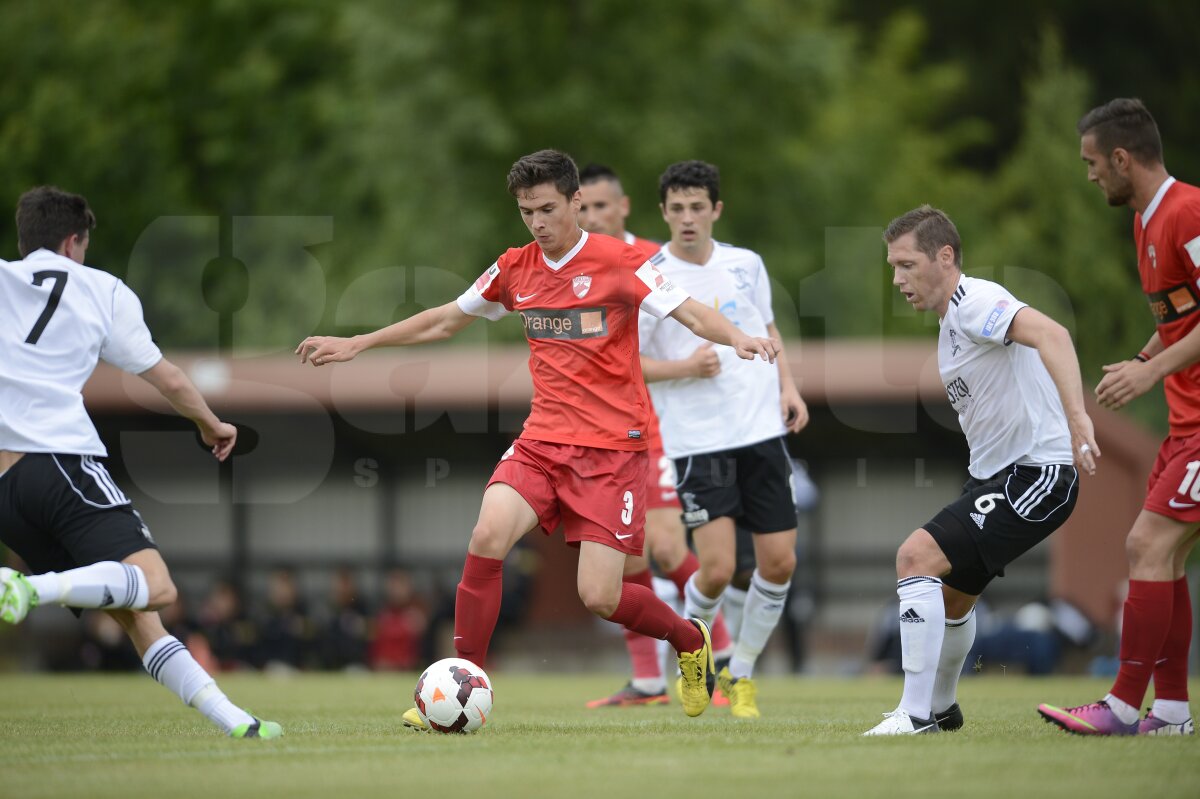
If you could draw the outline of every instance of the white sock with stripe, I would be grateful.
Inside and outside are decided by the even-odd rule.
[[[750,588],[747,594],[742,622],[734,652],[729,665],[731,675],[738,679],[752,677],[755,663],[777,625],[785,606],[790,583],[776,584],[765,580],[756,569],[753,574]]]
[[[726,624],[731,640],[736,644],[740,634],[748,592],[730,585],[725,589],[722,607]]]
[[[956,694],[960,676],[967,657],[974,642],[976,631],[976,618],[974,606],[962,619],[947,619],[945,623],[945,631],[934,684],[931,707],[935,714],[944,712],[956,702]]]
[[[721,594],[714,598],[707,597],[695,586],[696,574],[693,574],[685,584],[684,596],[684,618],[699,618],[706,622],[710,628],[723,600]]]
[[[254,723],[253,717],[229,701],[212,678],[195,660],[182,642],[173,636],[167,635],[154,642],[147,650],[143,657],[143,664],[151,676],[182,699],[184,703],[194,707],[228,734],[238,725]]]
[[[105,561],[63,572],[51,572],[26,578],[38,593],[38,602],[42,605],[54,603],[69,607],[99,609],[145,609],[149,600],[149,588],[143,571],[139,566],[110,561]]]
[[[916,719],[931,719],[932,697],[945,631],[945,611],[941,579],[928,576],[914,576],[899,580],[897,586],[902,653],[902,664],[905,674],[904,687],[899,709]]]

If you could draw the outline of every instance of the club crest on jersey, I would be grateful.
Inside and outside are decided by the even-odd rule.
[[[589,276],[582,275],[574,277],[572,284],[572,288],[576,296],[581,299],[585,297],[589,291],[592,283],[592,278]]]

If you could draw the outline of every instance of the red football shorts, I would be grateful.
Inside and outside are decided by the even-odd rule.
[[[1144,509],[1160,514],[1181,522],[1190,523],[1200,522],[1200,433],[1185,437],[1169,437],[1164,440],[1149,478]]]
[[[673,460],[667,457],[660,444],[649,451],[648,483],[646,487],[647,509],[670,509],[681,513],[681,507],[676,489],[676,471]]]
[[[523,439],[518,439],[498,464],[488,484],[505,483],[517,491],[533,509],[545,534],[550,535],[562,525],[566,542],[576,546],[583,541],[593,541],[632,555],[642,555],[644,541],[645,495],[649,460],[646,451],[620,451]]]

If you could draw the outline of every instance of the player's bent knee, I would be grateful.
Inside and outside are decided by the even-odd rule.
[[[608,588],[588,587],[580,586],[580,598],[589,611],[596,615],[606,619],[610,617],[615,613],[620,597],[619,593],[615,593]]]
[[[758,570],[764,579],[772,583],[781,584],[788,582],[795,570],[797,561],[794,552],[787,552],[773,558],[768,562],[765,561],[758,566]]]
[[[651,540],[650,555],[654,562],[667,571],[673,571],[686,557],[687,551],[686,546],[679,542],[672,541],[662,542]]]
[[[149,594],[149,600],[145,610],[158,610],[169,606],[175,603],[178,597],[178,592],[176,586],[170,578],[165,576],[154,580],[148,580]]]
[[[1170,542],[1163,536],[1154,536],[1135,528],[1128,536],[1126,540],[1126,553],[1129,564],[1134,567],[1146,565],[1152,565],[1173,563],[1175,552],[1174,542]]]
[[[921,574],[926,574],[936,571],[934,564],[942,557],[942,553],[928,536],[920,536],[915,533],[902,544],[897,553],[896,562],[897,576],[901,578]]]
[[[480,523],[473,528],[468,550],[472,554],[491,558],[502,559],[507,555],[508,547],[508,536],[493,526]]]
[[[734,562],[715,561],[707,564],[702,563],[695,577],[697,584],[706,595],[713,596],[718,595],[729,584],[734,572]]]

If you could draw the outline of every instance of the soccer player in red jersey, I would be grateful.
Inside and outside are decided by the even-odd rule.
[[[496,320],[515,311],[521,318],[530,347],[529,366],[534,385],[532,408],[520,438],[501,459],[484,493],[479,518],[472,535],[456,601],[455,644],[458,655],[483,665],[500,606],[502,561],[520,537],[539,526],[549,535],[562,523],[567,542],[579,546],[578,592],[587,607],[598,615],[642,634],[669,641],[678,654],[685,687],[681,701],[688,716],[698,715],[708,706],[715,682],[709,632],[704,622],[683,620],[644,586],[621,583],[625,557],[642,553],[647,468],[646,439],[650,407],[638,357],[638,310],[674,318],[704,338],[734,347],[741,358],[773,361],[781,346],[775,339],[746,336],[717,312],[690,299],[625,242],[584,232],[577,223],[581,203],[577,168],[569,156],[551,149],[519,158],[510,171],[507,184],[534,242],[505,252],[458,299],[369,334],[347,338],[316,336],[301,341],[296,353],[315,366],[345,361],[374,346],[422,344],[449,338],[480,317]],[[426,727],[414,708],[405,714],[405,723],[418,729]]]
[[[681,519],[682,508],[675,488],[676,473],[673,461],[665,455],[656,414],[651,404],[647,440],[650,462],[647,487],[645,535],[646,548],[666,577],[674,582],[681,597],[687,581],[698,568],[699,562],[687,545],[686,532]],[[662,244],[635,236],[625,229],[631,206],[616,173],[610,167],[592,163],[580,170],[580,227],[592,234],[601,234],[622,240],[637,249],[648,259],[657,255]],[[587,708],[668,704],[666,685],[656,641],[627,629],[625,637],[633,672],[630,683],[609,696],[587,702]],[[709,377],[719,371],[719,359],[707,341],[688,361],[688,368],[698,377]],[[719,668],[732,652],[732,643],[723,618],[719,613],[714,619],[711,632],[715,659]],[[644,555],[626,559],[623,581],[653,588],[649,559]],[[716,704],[728,704],[728,699],[719,693],[713,697]]]
[[[1200,523],[1200,257],[1200,188],[1179,182],[1166,171],[1157,123],[1139,99],[1116,99],[1087,113],[1078,124],[1082,158],[1088,167],[1088,178],[1104,192],[1110,206],[1128,205],[1135,211],[1134,234],[1140,279],[1157,327],[1143,350],[1130,360],[1104,366],[1105,375],[1095,391],[1101,404],[1115,411],[1163,380],[1169,412],[1169,431],[1149,478],[1146,500],[1125,541],[1130,577],[1121,633],[1119,673],[1109,694],[1101,701],[1069,709],[1040,705],[1041,716],[1071,732],[1094,735],[1195,734],[1187,697],[1188,655],[1193,627],[1191,601],[1183,567],[1197,540]],[[1139,721],[1139,708],[1152,678],[1156,697],[1149,714]]]

